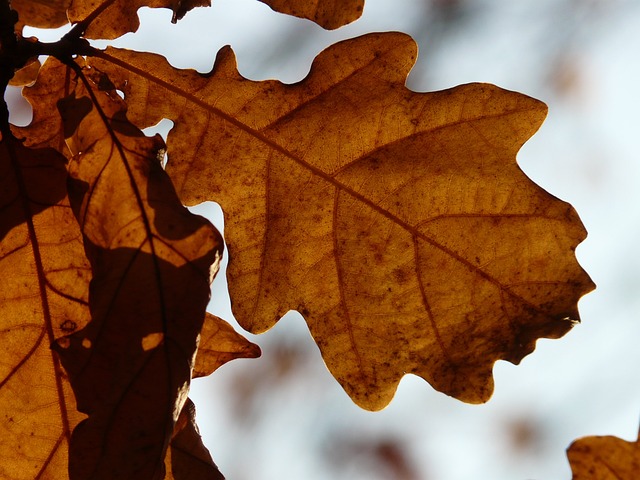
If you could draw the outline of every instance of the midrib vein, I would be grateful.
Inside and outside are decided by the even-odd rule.
[[[386,210],[360,193],[337,180],[334,176],[307,162],[290,151],[258,130],[247,125],[231,115],[209,104],[196,96],[129,63],[101,51],[96,51],[96,56],[113,63],[162,87],[194,104],[213,115],[217,116],[255,138],[264,144],[308,170],[313,174],[346,193],[405,230],[409,233],[448,255],[513,298],[544,314],[538,307],[514,292],[493,276],[482,270],[454,251],[420,231],[406,221]],[[445,124],[429,130],[431,133],[473,122],[477,119],[465,119]],[[504,113],[486,115],[477,120],[485,120],[503,117]],[[514,109],[507,113],[511,115],[521,112],[523,109]],[[406,140],[402,138],[384,145],[388,147],[394,143]]]

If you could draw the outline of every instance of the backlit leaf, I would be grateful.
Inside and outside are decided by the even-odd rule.
[[[41,66],[38,58],[32,58],[24,67],[20,69],[15,72],[13,78],[9,81],[9,85],[16,86],[23,86],[31,84],[35,81]]]
[[[85,32],[85,37],[95,39],[113,39],[121,36],[129,32],[135,32],[139,26],[138,9],[142,7],[161,8],[170,8],[173,12],[173,22],[182,19],[187,12],[196,7],[205,6],[210,6],[211,0],[72,0],[68,15],[71,22],[81,22],[90,19],[89,25]]]
[[[305,80],[290,86],[276,81],[252,82],[239,76],[231,49],[221,50],[211,75],[173,69],[159,56],[110,49],[91,65],[105,71],[126,96],[132,121],[143,128],[167,117],[176,123],[169,135],[169,172],[184,203],[193,204],[212,199],[220,203],[228,218],[226,228],[231,262],[228,272],[234,314],[242,326],[255,334],[271,328],[290,308],[302,312],[331,372],[358,404],[371,410],[385,407],[406,372],[421,376],[441,391],[468,402],[485,402],[493,393],[492,366],[499,358],[515,363],[534,350],[537,338],[559,338],[578,320],[577,302],[593,285],[574,258],[574,249],[586,234],[573,208],[533,184],[517,166],[514,155],[545,119],[546,105],[526,96],[483,84],[470,84],[435,93],[414,93],[403,85],[416,56],[416,45],[406,34],[373,34],[336,44],[319,55]]]
[[[55,340],[84,327],[89,320],[88,301],[89,265],[84,255],[81,235],[66,194],[67,171],[65,158],[53,149],[29,149],[13,138],[4,138],[0,143],[0,272],[0,357],[0,478],[6,480],[63,479],[67,469],[68,447],[72,428],[85,416],[77,412],[74,398],[66,375],[50,346]]]
[[[13,9],[19,12],[19,30],[25,25],[40,28],[56,28],[70,23],[76,23],[87,21],[88,27],[85,33],[85,38],[97,38],[112,39],[137,30],[139,26],[138,9],[142,7],[161,8],[171,9],[173,13],[173,22],[182,19],[187,12],[196,7],[211,6],[211,0],[59,0],[49,0],[45,2],[37,0],[12,0],[11,4]]]
[[[72,0],[49,0],[45,1],[31,0],[11,0],[11,6],[15,11],[19,12],[19,19],[18,28],[20,29],[25,25],[40,28],[56,28],[68,23],[66,11]]]
[[[167,468],[167,475],[166,480],[223,480],[224,478],[213,461],[209,452],[203,444],[195,419],[195,406],[191,400],[187,399],[176,424],[166,460]]]
[[[205,319],[202,329],[193,373],[193,377],[199,377],[208,376],[225,363],[236,358],[258,358],[261,354],[260,348],[247,340],[241,335],[236,332],[231,325],[217,316],[207,313]]]
[[[573,480],[636,480],[640,471],[640,438],[634,442],[625,441],[613,436],[595,436],[585,437],[574,441],[567,451],[567,455],[573,472]]]
[[[311,2],[304,0],[259,0],[271,7],[275,11],[311,20],[323,27],[327,29],[335,29],[350,23],[358,19],[362,14],[364,4],[364,0],[319,0]]]

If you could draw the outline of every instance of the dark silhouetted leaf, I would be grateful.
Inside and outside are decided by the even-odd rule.
[[[417,53],[414,41],[403,33],[372,34],[337,44],[318,55],[306,80],[290,86],[276,81],[253,82],[239,76],[231,49],[221,50],[211,75],[173,68],[160,56],[110,49],[90,64],[107,74],[128,99],[130,119],[142,128],[168,117],[176,123],[167,140],[170,148],[168,170],[184,203],[193,204],[210,199],[220,203],[228,217],[226,228],[231,261],[228,274],[234,313],[243,327],[255,333],[267,330],[291,308],[302,312],[331,372],[358,404],[367,409],[380,409],[390,401],[402,376],[409,372],[421,376],[439,390],[468,402],[486,402],[493,391],[492,366],[500,358],[516,363],[533,350],[538,337],[559,338],[578,320],[577,300],[594,286],[575,260],[574,249],[586,234],[573,208],[536,186],[519,169],[514,158],[521,145],[538,129],[547,112],[544,103],[491,85],[472,84],[434,93],[412,93],[403,85]]]
[[[164,144],[159,136],[148,138],[126,120],[124,104],[115,91],[101,91],[101,86],[110,84],[97,72],[85,68],[88,88],[77,77],[71,82],[72,92],[59,105],[63,111],[64,131],[71,135],[66,141],[73,155],[69,168],[71,177],[70,198],[84,237],[85,249],[93,271],[89,301],[92,320],[85,328],[57,341],[54,345],[70,378],[79,410],[90,415],[72,432],[69,468],[71,480],[164,478],[164,456],[179,414],[186,399],[195,354],[197,337],[201,329],[209,296],[209,284],[219,265],[223,246],[221,236],[208,221],[191,213],[179,202],[170,180],[160,165]],[[87,109],[88,98],[93,108]]]
[[[33,119],[27,127],[12,127],[15,136],[25,138],[25,145],[35,148],[51,147],[68,155],[68,150],[65,143],[62,119],[58,110],[57,105],[59,100],[68,96],[75,82],[70,79],[76,75],[69,68],[53,57],[48,57],[40,69],[36,83],[29,87],[23,89],[23,95],[29,102],[33,108]]]
[[[209,452],[203,444],[195,419],[195,404],[188,398],[178,418],[166,460],[167,468],[167,480],[223,480],[224,478],[213,461]]]
[[[68,23],[66,11],[73,0],[50,0],[44,1],[40,0],[11,0],[11,5],[13,9],[19,12],[19,21],[18,26],[20,29],[25,25],[40,28],[56,28]]]

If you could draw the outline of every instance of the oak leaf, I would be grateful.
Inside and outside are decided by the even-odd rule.
[[[139,26],[138,9],[142,7],[161,8],[168,8],[172,10],[173,14],[172,22],[182,19],[187,12],[196,7],[211,5],[211,0],[72,0],[68,13],[69,21],[73,23],[83,22],[87,24],[83,37],[93,39],[112,39],[117,38],[127,33],[137,31]]]
[[[331,0],[320,0],[312,2],[304,0],[259,0],[276,11],[294,16],[311,20],[326,29],[335,29],[350,23],[358,19],[362,14],[364,4],[364,0],[346,0],[341,1]]]
[[[66,470],[69,442],[72,429],[84,416],[77,411],[74,397],[65,372],[50,346],[55,340],[85,326],[89,320],[88,293],[90,270],[84,253],[81,235],[66,193],[67,175],[65,158],[53,149],[30,149],[9,135],[0,142],[0,270],[5,273],[0,276],[0,408],[0,459],[0,477],[4,480],[58,479]]]
[[[126,106],[100,73],[78,67],[69,83],[70,94],[58,103],[68,144],[71,154],[69,195],[84,238],[85,249],[93,272],[89,300],[91,321],[81,330],[58,340],[53,346],[69,375],[79,410],[90,416],[76,427],[71,438],[69,473],[71,479],[164,478],[164,457],[188,390],[197,342],[209,296],[209,285],[218,268],[223,245],[220,235],[208,221],[191,213],[179,202],[170,180],[160,165],[164,144],[160,137],[147,138],[126,119]]]
[[[636,480],[640,471],[640,437],[634,442],[625,441],[613,436],[593,436],[579,439],[573,442],[566,452],[573,472],[573,480]]]
[[[34,105],[34,120],[28,127],[22,128],[14,127],[16,131],[30,139],[46,144],[57,144],[64,138],[66,129],[69,135],[75,132],[86,114],[93,108],[88,98],[77,100],[73,97],[64,102],[57,102],[57,98],[76,90],[76,74],[55,59],[49,58],[43,67],[37,83],[32,87],[25,90],[25,97]],[[253,358],[259,356],[260,352],[259,348],[234,332],[231,326],[219,318],[207,313],[200,336],[198,352],[195,362],[193,376],[206,376],[226,362],[234,358],[246,357]],[[179,452],[172,458],[181,457],[179,471],[201,471],[208,472],[215,464],[203,467],[202,459],[204,446],[195,442],[197,427],[177,422],[173,436],[172,449]],[[94,86],[98,91],[111,88],[108,79],[99,76]],[[173,446],[176,439],[185,438],[190,439],[187,445],[177,447]],[[167,454],[168,478],[172,478],[171,463],[171,453]],[[180,436],[176,432],[187,428]],[[196,449],[194,453],[188,450],[191,446]],[[49,181],[49,177],[44,177],[41,182]],[[189,422],[193,423],[194,419],[190,417]],[[71,217],[71,222],[75,225],[75,221]],[[61,184],[64,191],[65,182]],[[61,111],[57,112],[56,104]],[[82,339],[86,343],[84,333]],[[190,468],[190,462],[195,463]]]
[[[71,88],[71,78],[74,74],[69,67],[52,57],[48,57],[39,70],[36,83],[24,88],[22,94],[32,107],[33,111],[33,118],[29,125],[25,127],[12,126],[12,130],[17,137],[24,138],[25,145],[32,148],[41,148],[50,147],[69,156],[69,152],[65,142],[65,137],[62,119],[58,110],[57,105],[59,100],[68,96]],[[82,59],[77,59],[78,63],[82,64]]]
[[[586,233],[573,208],[533,184],[516,165],[515,156],[522,144],[538,129],[547,112],[544,103],[491,85],[472,84],[434,93],[413,93],[403,85],[417,53],[414,41],[402,33],[372,34],[331,46],[317,57],[306,80],[289,86],[276,81],[253,82],[239,76],[231,49],[223,48],[210,75],[172,68],[161,56],[110,49],[90,62],[96,70],[106,71],[128,100],[130,119],[140,127],[151,125],[166,117],[176,122],[168,138],[168,170],[184,203],[219,201],[228,217],[226,225],[230,260],[228,274],[233,310],[240,324],[254,334],[270,329],[290,308],[302,312],[329,368],[355,402],[367,409],[382,409],[391,399],[403,374],[420,375],[438,390],[468,402],[485,402],[493,391],[492,366],[499,358],[515,363],[534,350],[537,338],[559,338],[578,320],[577,300],[593,286],[572,253]]]
[[[24,25],[39,28],[55,28],[68,24],[67,11],[72,0],[47,0],[46,2],[35,0],[11,0],[11,6],[15,11],[19,12],[19,18],[17,28],[20,32]]]
[[[161,8],[167,8],[172,10],[173,14],[172,22],[182,19],[187,12],[197,7],[211,5],[211,0],[59,0],[50,0],[46,2],[35,0],[11,0],[12,8],[19,12],[19,21],[16,28],[20,29],[25,25],[40,28],[56,28],[70,23],[84,23],[86,27],[83,37],[95,39],[112,39],[137,30],[139,26],[138,9],[142,7]]]

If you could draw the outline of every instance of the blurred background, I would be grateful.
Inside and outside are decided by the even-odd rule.
[[[574,439],[587,435],[613,435],[635,441],[640,417],[640,254],[640,159],[637,151],[640,62],[640,2],[629,0],[366,0],[363,18],[331,33],[307,21],[278,14],[256,0],[214,0],[213,7],[194,10],[174,27],[169,10],[140,9],[141,29],[109,44],[164,54],[174,66],[208,72],[220,47],[229,43],[237,55],[240,73],[251,80],[278,79],[288,84],[305,78],[314,57],[327,45],[368,32],[394,30],[409,33],[419,44],[419,58],[406,84],[417,92],[442,89],[469,82],[488,82],[541,99],[549,105],[549,117],[538,133],[520,150],[518,164],[533,180],[554,195],[575,205],[590,235],[578,249],[578,259],[599,287],[580,301],[582,323],[561,340],[539,340],[536,351],[516,367],[503,361],[495,364],[495,396],[484,406],[467,405],[434,391],[424,380],[405,376],[391,405],[379,413],[366,412],[356,407],[328,373],[300,315],[290,312],[274,329],[258,337],[245,335],[263,348],[259,360],[234,360],[209,378],[195,380],[192,389],[202,435],[220,469],[231,480],[333,479],[402,480],[568,480],[572,477],[564,451]],[[223,275],[217,276],[210,310],[233,323]],[[194,209],[212,218],[222,231],[223,217],[215,204],[205,204]],[[44,33],[27,30],[42,39],[57,40],[64,30]],[[19,91],[13,88],[6,96],[19,113]],[[172,124],[165,120],[156,130],[166,132]]]

